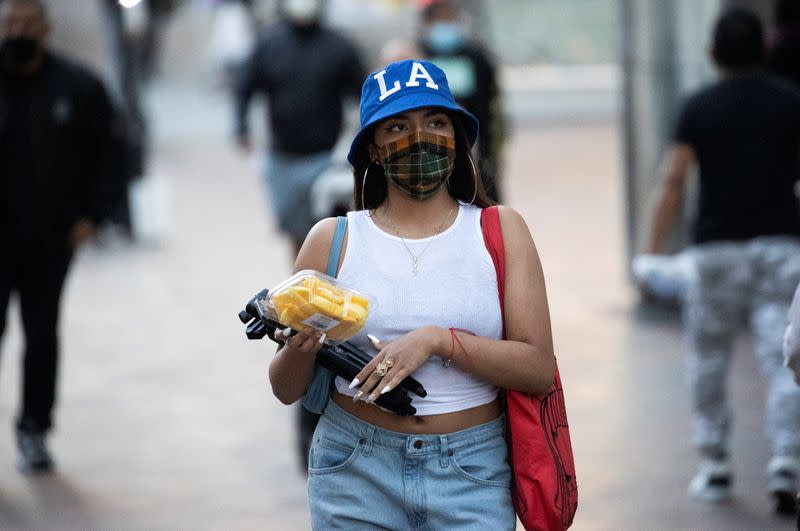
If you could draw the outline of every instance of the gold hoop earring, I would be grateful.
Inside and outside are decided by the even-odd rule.
[[[367,217],[371,217],[365,203],[365,198],[364,200],[365,194],[364,195],[366,179],[369,169],[373,162],[370,162],[366,168],[362,180],[362,188],[361,195],[362,203],[361,205],[367,216]]]
[[[467,154],[467,157],[472,167],[475,184],[474,185],[474,190],[472,199],[468,205],[473,205],[476,198],[478,182],[477,183],[478,175],[477,170],[472,158],[471,154]]]

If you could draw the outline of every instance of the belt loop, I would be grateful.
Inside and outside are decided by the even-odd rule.
[[[365,456],[370,456],[371,454],[375,432],[375,426],[370,425],[361,440],[362,446],[362,454]]]
[[[439,438],[440,440],[440,464],[442,468],[448,468],[448,445],[447,436],[441,434]]]

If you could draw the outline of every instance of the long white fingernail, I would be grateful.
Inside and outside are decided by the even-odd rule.
[[[370,334],[367,335],[367,336],[371,341],[374,344],[376,344],[380,342],[380,340],[376,337]]]
[[[380,393],[381,395],[385,394],[391,390],[390,386],[385,386]]]
[[[282,335],[285,337],[289,337],[292,331],[292,329],[288,327],[287,328],[283,330]]]
[[[323,344],[327,336],[326,337],[326,333],[323,333],[319,340],[319,344]]]
[[[353,402],[359,401],[358,400],[364,393],[361,391],[359,391],[353,398]]]
[[[360,382],[361,381],[357,378],[354,378],[350,384],[349,385],[349,389],[352,389],[357,386]]]

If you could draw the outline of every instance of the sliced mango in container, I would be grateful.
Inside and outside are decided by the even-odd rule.
[[[370,302],[366,296],[341,284],[334,278],[312,271],[307,270],[299,272],[270,292],[270,301],[283,325],[299,331],[309,327],[327,334],[328,338],[333,341],[345,341],[360,331],[366,323],[369,314]]]

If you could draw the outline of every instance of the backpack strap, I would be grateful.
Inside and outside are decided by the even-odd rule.
[[[505,256],[503,235],[499,217],[499,210],[497,206],[490,206],[482,210],[481,215],[481,225],[485,244],[494,264],[496,273],[500,307],[503,324],[503,337],[505,340],[505,314],[504,310],[505,272]]]
[[[319,414],[323,412],[328,401],[335,378],[334,372],[318,365],[315,368],[314,377],[302,401],[304,407],[311,412]],[[332,277],[336,277],[338,265],[347,229],[347,217],[343,216],[338,216],[337,222],[328,259],[327,274]]]

